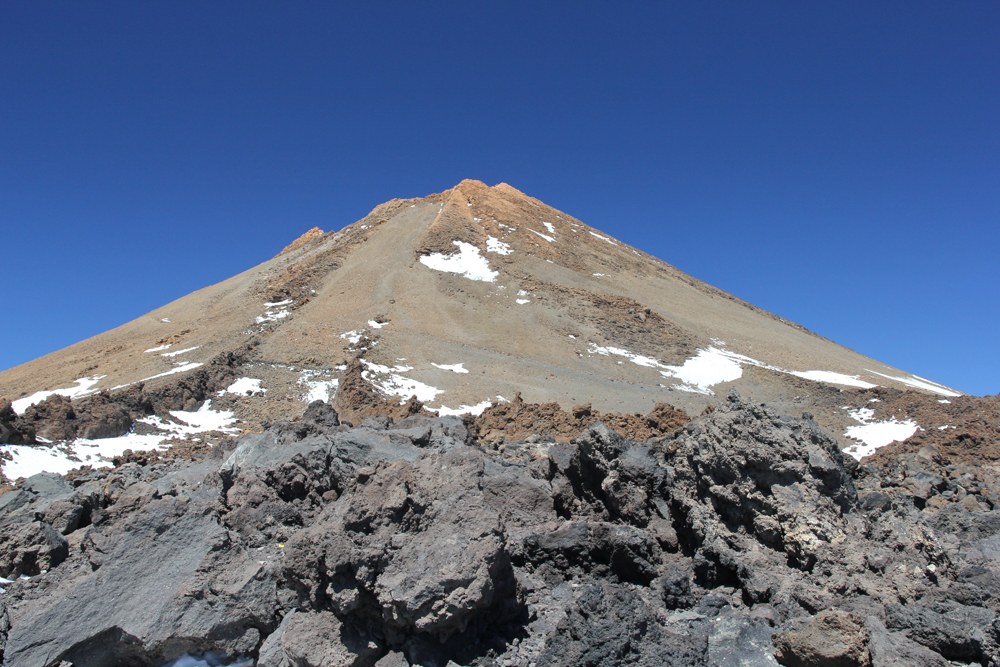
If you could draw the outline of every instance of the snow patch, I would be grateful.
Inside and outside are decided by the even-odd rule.
[[[247,377],[242,377],[237,380],[227,387],[224,393],[229,393],[241,395],[245,395],[248,393],[265,393],[267,390],[261,386],[261,380]]]
[[[404,401],[412,396],[416,396],[419,401],[426,403],[434,400],[435,396],[445,392],[434,387],[399,374],[413,369],[404,365],[391,368],[362,359],[362,363],[369,369],[362,372],[362,377],[383,394],[401,397]]]
[[[894,418],[880,422],[872,421],[874,414],[874,410],[867,408],[860,408],[849,413],[860,425],[849,427],[844,435],[859,442],[843,450],[859,461],[863,458],[872,454],[878,449],[897,441],[902,441],[912,436],[918,430],[918,424],[912,420],[898,421]]]
[[[876,372],[866,368],[867,371],[888,379],[894,380],[908,386],[921,389],[942,395],[952,397],[957,397],[962,395],[960,393],[937,383],[912,375],[909,377],[898,377]]]
[[[306,386],[306,393],[302,400],[308,404],[318,400],[329,402],[331,398],[330,394],[339,386],[339,380],[335,378],[327,380],[315,380],[311,379],[312,375],[307,375],[299,379],[297,383]]]
[[[618,244],[609,238],[610,237],[603,236],[592,231],[588,233],[592,234],[591,235],[601,239],[613,245],[617,246]]]
[[[277,302],[269,302],[264,304],[266,314],[256,317],[256,323],[261,324],[267,322],[277,321],[287,317],[291,313],[286,307],[294,302],[290,299]]]
[[[119,437],[93,440],[80,438],[65,444],[42,446],[4,445],[0,450],[11,454],[12,460],[3,463],[4,474],[9,478],[28,477],[43,471],[63,474],[82,465],[91,465],[96,468],[111,467],[113,456],[119,456],[127,449],[138,451],[168,448],[163,442],[170,438],[184,437],[211,431],[219,431],[231,435],[237,435],[240,430],[232,427],[236,420],[232,412],[212,410],[210,399],[196,412],[171,411],[170,415],[183,423],[169,422],[155,416],[143,418],[139,422],[156,427],[161,433],[141,434],[129,433]]]
[[[158,352],[164,350],[169,349],[173,345],[169,343],[145,350],[144,353]]]
[[[520,299],[516,299],[516,303],[522,305],[529,303],[530,303],[530,299],[526,299],[518,298]]]
[[[374,329],[380,329],[387,325],[389,323],[380,323],[374,320],[368,320],[368,325],[372,327]]]
[[[527,227],[527,230],[537,235],[547,241],[551,243],[555,241],[554,238],[536,231]]]
[[[724,382],[729,382],[739,379],[742,375],[741,356],[713,347],[706,349],[700,349],[694,357],[686,360],[682,366],[669,366],[660,373],[665,377],[671,377],[681,380],[682,384],[677,389],[690,392],[708,395],[715,395],[709,387]]]
[[[144,382],[150,380],[174,374],[185,372],[204,365],[204,362],[188,362],[174,368],[169,371],[145,378],[139,382]],[[129,385],[121,385],[113,389],[121,388]]]
[[[463,367],[465,362],[449,365],[433,363],[432,361],[431,365],[437,368],[451,371],[458,374],[469,373],[469,371]]]
[[[641,355],[636,354],[624,349],[610,346],[602,347],[590,342],[589,354],[599,354],[605,356],[613,355],[625,357],[637,365],[654,368],[662,368],[667,369],[671,367],[662,364],[655,359]]]
[[[490,400],[485,400],[473,406],[462,405],[458,408],[454,409],[443,406],[439,408],[427,408],[428,410],[437,412],[438,416],[455,416],[469,414],[477,416],[483,413],[492,404]]]
[[[860,380],[858,376],[851,376],[830,371],[824,371],[814,370],[812,371],[789,371],[791,375],[814,381],[863,388],[872,388],[879,385]]]
[[[543,221],[542,223],[546,228],[549,232],[549,233],[554,235],[556,233],[554,227],[552,223],[546,222]]]
[[[363,335],[363,331],[361,332],[355,330],[351,330],[340,334],[339,338],[347,340],[351,345],[356,345],[360,340]]]
[[[90,377],[86,377],[74,380],[78,386],[48,391],[39,391],[27,397],[16,400],[12,402],[12,408],[15,413],[19,415],[23,413],[27,408],[43,401],[51,396],[58,394],[72,399],[94,393],[98,390],[92,388],[102,379],[107,375],[95,375]]]
[[[491,252],[503,255],[509,255],[513,253],[513,249],[509,244],[505,243],[494,237],[488,235],[487,242],[487,252]]]
[[[459,252],[447,255],[436,253],[419,257],[419,261],[430,269],[458,274],[475,281],[494,282],[499,272],[490,270],[488,260],[480,254],[479,250],[476,246],[460,241],[451,242],[459,248]]]
[[[202,346],[197,346],[186,349],[168,353],[163,353],[159,356],[170,357],[175,357],[185,353],[193,351],[200,348]]]
[[[707,395],[715,395],[710,387],[716,384],[733,381],[742,377],[742,363],[764,366],[759,362],[746,356],[712,347],[698,350],[695,356],[686,360],[682,366],[665,365],[654,358],[634,353],[624,349],[610,346],[602,347],[590,343],[589,353],[595,354],[623,356],[636,365],[658,369],[662,376],[679,379],[682,383],[674,388],[679,390]]]
[[[161,421],[157,425],[167,429],[176,435],[188,435],[210,431],[219,431],[231,434],[238,433],[238,429],[231,428],[236,419],[231,411],[216,411],[211,409],[211,400],[207,400],[197,411],[190,412],[184,411],[170,411],[171,415],[189,426],[171,424]],[[145,419],[158,419],[153,416]]]

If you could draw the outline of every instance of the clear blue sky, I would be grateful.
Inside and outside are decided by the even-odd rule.
[[[0,3],[0,246],[3,264],[0,369],[13,366],[126,322],[156,307],[264,261],[310,227],[341,228],[387,199],[441,192],[465,178],[506,182],[729,292],[881,361],[973,394],[1000,393],[1000,2],[876,2],[438,3],[380,2],[60,2],[12,0]]]

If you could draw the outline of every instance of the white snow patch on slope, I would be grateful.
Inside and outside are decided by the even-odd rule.
[[[517,304],[522,305],[529,303],[530,303],[530,299],[525,299],[519,298],[515,300]]]
[[[742,374],[741,365],[750,365],[819,382],[863,388],[872,388],[879,385],[862,380],[859,376],[821,370],[793,371],[768,364],[744,355],[722,349],[723,341],[714,338],[712,342],[719,346],[698,350],[695,356],[685,361],[684,365],[677,367],[672,366],[668,367],[656,362],[664,376],[680,379],[683,384],[676,389],[712,395],[709,387],[716,383],[737,380]],[[960,395],[942,386],[922,378],[899,378],[885,375],[866,369],[870,372],[914,386],[941,394],[956,396]]]
[[[617,246],[618,244],[609,238],[610,237],[603,236],[592,231],[591,230],[590,234],[607,242],[613,245]]]
[[[43,471],[63,474],[86,463],[97,468],[112,466],[111,459],[122,454],[127,449],[138,451],[167,448],[163,442],[169,438],[183,437],[211,431],[219,431],[232,435],[239,434],[239,429],[231,428],[235,420],[232,412],[211,410],[211,401],[207,401],[197,412],[171,411],[171,415],[183,423],[168,422],[156,416],[148,417],[137,421],[159,428],[161,433],[139,435],[133,432],[119,437],[93,440],[80,438],[65,444],[44,446],[3,445],[0,450],[11,454],[12,460],[3,463],[4,474],[9,478],[28,477]]]
[[[653,358],[639,355],[623,349],[609,346],[603,347],[590,343],[590,354],[615,355],[625,357],[637,365],[660,369],[662,375],[680,380],[681,384],[674,389],[708,395],[715,395],[710,387],[718,383],[734,381],[742,376],[742,365],[749,365],[789,374],[815,381],[867,388],[878,386],[861,380],[857,377],[829,371],[791,371],[764,363],[751,357],[711,346],[706,349],[699,349],[694,357],[687,359],[682,366],[672,366],[666,365]],[[723,342],[713,338],[716,344],[721,346]]]
[[[305,376],[297,381],[308,389],[302,400],[307,403],[311,403],[317,400],[328,402],[331,400],[331,391],[333,391],[339,386],[339,380],[335,378],[327,380],[316,380],[310,379],[310,376]]]
[[[169,371],[145,378],[139,382],[144,382],[150,380],[174,374],[185,372],[204,365],[203,362],[189,362],[173,368]],[[123,385],[120,387],[115,387],[115,389],[120,388],[128,385]]]
[[[542,223],[550,233],[554,235],[556,233],[554,227],[552,223],[546,222],[543,221]]]
[[[666,369],[671,367],[662,364],[655,359],[641,355],[636,354],[624,349],[611,346],[598,346],[593,343],[589,343],[589,354],[599,354],[604,356],[608,356],[612,355],[625,357],[637,365],[654,368],[661,368]]]
[[[339,338],[347,340],[350,344],[355,345],[359,342],[363,334],[363,331],[360,332],[355,330],[351,330],[340,334]]]
[[[249,393],[266,392],[267,390],[261,386],[261,380],[247,377],[242,377],[237,380],[227,387],[224,392],[242,395]]]
[[[202,346],[197,346],[186,349],[168,353],[162,353],[161,356],[168,357],[175,357],[185,353],[193,351],[200,348]]]
[[[170,414],[189,426],[170,424],[158,419],[160,428],[167,428],[176,435],[189,435],[209,431],[220,431],[232,434],[239,431],[231,428],[236,419],[231,411],[216,411],[211,409],[211,400],[207,400],[197,411],[190,412],[182,411],[170,411]],[[152,417],[147,419],[153,420],[158,418]]]
[[[168,349],[173,345],[169,343],[163,345],[145,350],[144,353],[157,352]]]
[[[469,373],[469,371],[463,367],[465,362],[450,365],[440,364],[431,362],[431,366],[432,365],[440,369],[447,370],[451,371],[458,374]]]
[[[894,380],[911,387],[922,389],[941,395],[953,397],[961,396],[960,393],[941,385],[917,376],[903,377],[892,376],[876,372],[866,368],[867,371],[888,379]]]
[[[54,447],[44,447],[17,445],[5,445],[0,447],[0,451],[10,454],[13,459],[2,463],[4,474],[11,480],[15,480],[20,477],[29,477],[40,472],[50,472],[62,475],[84,463],[77,461],[72,461],[67,453]]]
[[[265,310],[265,314],[257,317],[255,322],[259,324],[271,321],[277,321],[286,318],[290,313],[286,307],[294,302],[290,298],[279,302],[270,302],[264,304]]]
[[[706,349],[700,349],[694,357],[687,359],[682,366],[668,366],[665,370],[661,370],[661,374],[666,377],[671,377],[681,380],[682,384],[677,388],[684,391],[708,395],[715,395],[710,387],[718,383],[734,381],[742,376],[742,367],[739,360],[743,356],[727,352],[713,347]]]
[[[255,321],[258,325],[266,322],[277,321],[286,318],[290,313],[287,309],[282,309],[277,311],[268,311],[263,315],[257,316]]]
[[[488,236],[487,241],[487,252],[491,252],[503,255],[509,255],[513,253],[513,249],[510,245],[499,240],[492,236]]]
[[[872,454],[878,449],[897,441],[902,441],[912,436],[919,428],[917,423],[911,420],[899,422],[894,418],[879,422],[871,421],[874,415],[874,411],[867,408],[862,408],[850,412],[851,416],[861,424],[849,427],[844,435],[860,442],[846,448],[844,451],[859,461],[863,458]]]
[[[437,412],[438,416],[455,416],[469,414],[477,416],[490,407],[492,401],[486,400],[472,406],[462,404],[459,408],[454,409],[443,406],[439,408],[425,408],[431,411]]]
[[[362,363],[369,369],[362,372],[362,377],[377,389],[384,394],[401,397],[404,401],[415,395],[422,402],[426,403],[434,400],[435,396],[445,392],[434,387],[399,374],[413,369],[412,367],[398,366],[391,368],[362,359]]]
[[[380,329],[387,325],[387,323],[381,323],[374,320],[370,320],[366,323],[374,329]]]
[[[106,375],[94,376],[82,378],[74,380],[78,386],[48,391],[39,391],[27,397],[16,400],[12,402],[12,408],[15,413],[19,415],[23,413],[27,408],[43,401],[50,396],[58,394],[72,399],[96,392],[97,390],[92,388]]]
[[[430,269],[458,274],[475,281],[494,282],[499,272],[490,270],[488,260],[480,254],[479,248],[471,244],[460,241],[455,241],[451,243],[459,248],[459,252],[448,255],[436,253],[419,257],[419,261]]]
[[[819,382],[864,388],[872,388],[878,385],[861,380],[856,376],[851,376],[830,371],[824,371],[814,370],[812,371],[790,371],[789,373],[798,377]]]
[[[679,390],[708,395],[715,395],[710,388],[714,384],[736,380],[742,376],[742,368],[739,362],[744,360],[743,356],[712,347],[698,351],[696,355],[688,360],[681,366],[666,365],[651,357],[637,354],[624,349],[611,346],[599,346],[590,342],[589,353],[594,354],[621,356],[640,366],[659,369],[663,376],[681,380],[681,385],[677,386]]]
[[[551,243],[555,241],[554,238],[536,231],[527,227],[527,230],[537,235],[547,241]]]
[[[320,370],[302,370],[302,376],[298,379],[297,383],[305,387],[306,392],[302,399],[307,404],[317,400],[321,400],[325,402],[330,402],[332,398],[330,392],[334,392],[339,385],[339,379],[335,378],[319,379],[319,376],[323,375],[327,372]]]

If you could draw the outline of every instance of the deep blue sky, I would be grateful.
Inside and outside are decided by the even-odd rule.
[[[976,395],[1000,393],[1000,2],[916,2],[411,3],[407,2],[57,2],[13,0],[0,3],[0,246],[3,265],[0,370],[87,338],[266,260],[311,226],[338,230],[389,198],[422,196],[449,188],[464,178],[506,182],[729,292],[881,361]]]

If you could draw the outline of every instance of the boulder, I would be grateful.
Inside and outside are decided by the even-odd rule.
[[[38,600],[29,613],[13,618],[5,655],[6,664],[28,667],[46,667],[64,660],[81,667],[121,664],[161,664],[188,652],[216,650],[232,655],[256,650],[262,633],[268,634],[276,626],[274,581],[269,566],[252,558],[220,524],[210,505],[192,505],[170,496],[147,504],[144,510],[94,533],[83,545],[84,552],[92,552],[91,567],[63,572],[62,596]]]
[[[903,632],[890,632],[877,617],[869,616],[864,623],[870,634],[869,650],[873,667],[949,667],[951,663],[939,654],[911,640]]]
[[[864,625],[845,613],[833,609],[822,611],[801,628],[788,630],[775,634],[772,639],[775,649],[775,657],[780,664],[789,667],[867,667],[872,664],[868,648],[869,633]]]
[[[0,575],[6,578],[16,578],[23,575],[33,576],[56,567],[67,559],[69,551],[68,544],[62,534],[47,523],[40,521],[29,521],[24,523],[3,522],[0,526]]]

